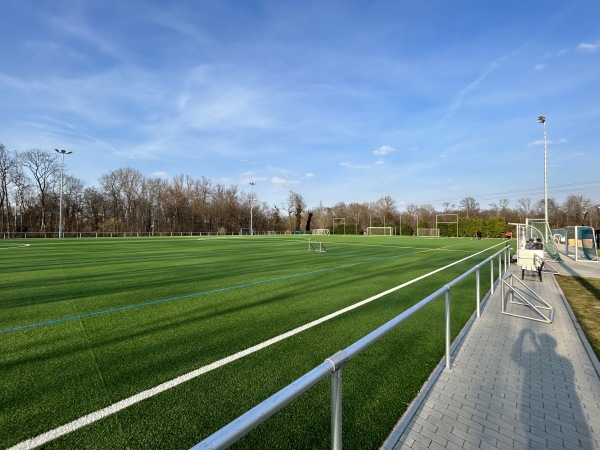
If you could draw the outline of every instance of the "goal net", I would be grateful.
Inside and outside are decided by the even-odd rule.
[[[328,235],[330,234],[330,230],[328,229],[314,229],[313,231],[312,229],[312,234],[315,235]]]
[[[309,241],[309,245],[308,250],[317,253],[323,253],[328,251],[326,249],[322,242],[315,242]]]
[[[417,231],[417,236],[420,237],[438,237],[440,236],[439,229],[435,228],[418,228]]]
[[[392,236],[392,232],[393,228],[391,227],[367,227],[366,231],[367,235],[378,236]]]

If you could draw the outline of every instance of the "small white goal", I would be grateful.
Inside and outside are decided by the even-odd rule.
[[[328,229],[314,229],[313,231],[312,229],[312,234],[315,235],[328,235],[330,234],[330,230]]]
[[[326,248],[322,242],[318,242],[312,241],[309,240],[308,245],[309,243],[308,250],[317,253],[322,253],[327,252]]]
[[[366,232],[367,235],[372,236],[392,236],[393,234],[393,228],[391,227],[367,227]]]

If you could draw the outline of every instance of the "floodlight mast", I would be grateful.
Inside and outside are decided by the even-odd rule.
[[[549,227],[548,216],[548,201],[547,178],[547,149],[546,126],[546,118],[543,114],[538,117],[538,123],[543,123],[544,143],[544,210],[546,226],[544,236],[545,234],[545,242],[548,242],[548,238],[547,231]]]
[[[63,230],[62,209],[63,188],[64,168],[64,156],[68,154],[72,154],[74,152],[61,149],[54,149],[57,153],[61,154],[62,158],[61,173],[60,186],[59,209],[59,239],[63,237]]]
[[[249,183],[251,186],[251,199],[250,218],[250,235],[253,235],[253,187],[254,187],[256,183],[255,182],[251,182]]]

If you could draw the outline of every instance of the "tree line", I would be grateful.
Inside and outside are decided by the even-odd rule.
[[[119,168],[100,176],[97,187],[87,186],[84,181],[64,172],[60,154],[40,149],[9,151],[0,143],[0,231],[3,235],[23,233],[56,233],[59,228],[59,217],[62,210],[63,232],[67,236],[71,233],[191,233],[236,234],[251,227],[255,233],[271,232],[280,233],[326,229],[335,234],[361,234],[368,226],[393,227],[396,234],[413,235],[418,228],[434,228],[439,214],[458,214],[458,236],[472,236],[478,229],[486,236],[500,237],[510,228],[510,223],[523,223],[526,218],[544,218],[544,199],[535,202],[528,198],[518,198],[513,207],[505,197],[483,209],[474,197],[466,197],[457,204],[444,203],[442,212],[429,205],[408,204],[401,212],[392,196],[385,196],[373,202],[355,203],[308,207],[301,194],[291,190],[282,205],[270,205],[259,200],[255,194],[242,191],[237,186],[215,183],[208,178],[195,179],[183,174],[169,179],[144,176],[139,170],[129,167]],[[551,228],[585,224],[599,228],[600,211],[590,200],[581,195],[569,195],[562,204],[548,198],[548,214]],[[441,224],[441,235],[456,235],[456,224]]]

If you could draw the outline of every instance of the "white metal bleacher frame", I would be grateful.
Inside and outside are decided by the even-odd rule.
[[[510,272],[506,272],[501,279],[501,314],[547,323],[552,323],[554,316],[554,307],[549,304],[521,280],[516,277]],[[505,295],[508,290],[509,298],[508,302],[513,305],[529,307],[539,318],[533,317],[520,314],[512,313],[506,311],[506,300]],[[525,289],[522,291],[516,289],[514,285],[514,279]],[[513,297],[517,297],[521,301],[515,301]],[[544,314],[543,310],[549,311],[548,315]],[[540,304],[533,304],[534,301]]]

